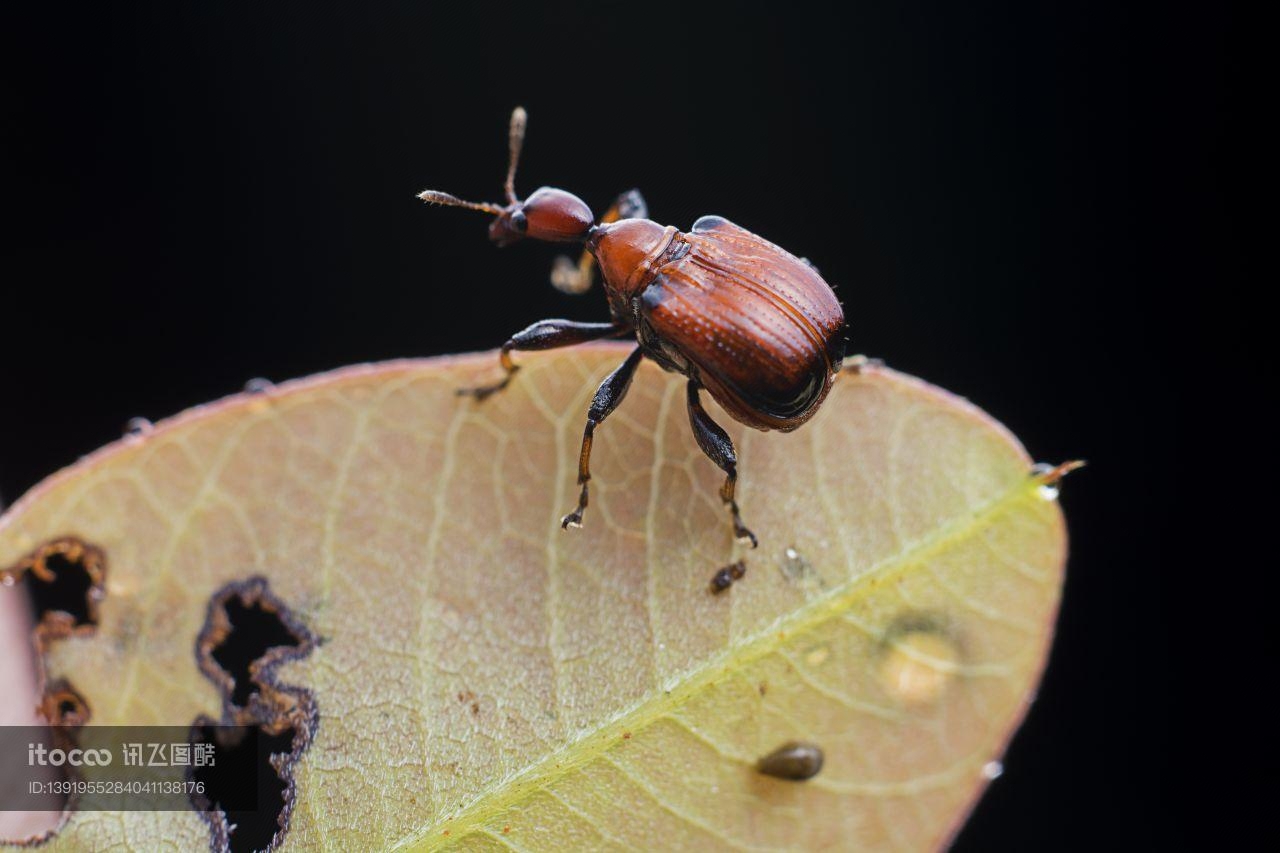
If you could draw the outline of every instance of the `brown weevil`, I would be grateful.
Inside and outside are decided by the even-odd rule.
[[[649,220],[644,198],[635,190],[622,194],[598,222],[585,202],[564,190],[543,186],[522,201],[515,195],[514,178],[526,128],[526,113],[518,107],[511,117],[505,205],[464,201],[446,193],[428,189],[418,196],[426,202],[478,210],[496,216],[489,229],[490,238],[501,247],[525,238],[556,242],[586,242],[578,264],[559,258],[551,279],[559,289],[577,294],[589,289],[594,268],[598,264],[611,314],[610,322],[586,323],[555,319],[538,322],[512,336],[499,350],[504,377],[494,384],[458,391],[481,400],[506,387],[518,369],[510,352],[552,349],[602,339],[634,335],[638,346],[600,385],[588,412],[579,461],[578,482],[581,488],[577,508],[562,519],[562,527],[579,526],[588,503],[589,461],[594,431],[622,402],[640,360],[646,356],[666,370],[687,376],[687,408],[695,437],[702,451],[727,475],[719,494],[732,513],[735,536],[756,546],[756,536],[743,524],[735,497],[737,462],[731,438],[703,409],[698,393],[704,388],[736,420],[754,429],[792,431],[804,424],[824,401],[843,362],[845,321],[839,300],[811,263],[718,216],[703,216],[686,232]]]

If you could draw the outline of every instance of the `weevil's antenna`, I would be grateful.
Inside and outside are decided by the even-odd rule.
[[[465,201],[445,192],[430,190],[426,190],[418,194],[418,198],[428,203],[466,208],[500,216],[504,212],[503,208],[495,204]]]
[[[504,186],[507,200],[511,204],[515,204],[517,200],[514,187],[515,174],[522,149],[527,123],[527,114],[523,107],[517,106],[511,115],[509,133],[509,162],[507,174]]]
[[[515,175],[523,144],[527,122],[527,112],[521,107],[517,106],[511,115],[509,131],[509,162],[504,188],[509,205],[518,204],[514,188]],[[507,211],[502,206],[489,203],[465,201],[445,192],[426,189],[417,196],[428,203],[465,208],[500,216]]]

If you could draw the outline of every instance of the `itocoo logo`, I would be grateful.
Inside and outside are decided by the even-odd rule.
[[[59,749],[47,749],[44,744],[28,744],[28,766],[64,766],[106,766],[112,763],[112,752],[107,749],[73,749],[66,751]]]

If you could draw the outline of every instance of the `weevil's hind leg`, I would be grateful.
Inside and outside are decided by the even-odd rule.
[[[736,454],[731,440],[726,432],[714,422],[702,407],[699,396],[699,385],[691,379],[687,385],[687,398],[690,420],[696,440],[703,451],[726,475],[726,480],[720,491],[720,496],[732,513],[735,536],[741,541],[748,541],[754,549],[758,544],[757,536],[743,524],[735,497],[737,474]]]
[[[643,350],[637,347],[620,366],[607,377],[598,388],[588,413],[580,452],[578,478],[581,489],[576,509],[562,518],[562,528],[581,527],[584,512],[588,504],[588,485],[590,478],[589,464],[595,428],[611,414],[623,400],[630,386],[636,368],[643,357]]]
[[[456,394],[472,396],[481,401],[506,387],[520,367],[511,358],[511,351],[530,351],[551,349],[570,346],[590,341],[619,335],[629,331],[629,326],[617,323],[584,323],[565,320],[556,319],[539,321],[511,337],[500,349],[500,362],[505,374],[501,381],[485,386],[457,389]]]
[[[551,275],[551,282],[556,289],[569,294],[581,294],[589,290],[592,284],[595,264],[594,258],[589,251],[584,250],[576,263],[568,255],[560,255],[555,259]],[[633,189],[619,195],[600,219],[602,224],[630,218],[648,218],[648,206],[638,189]]]

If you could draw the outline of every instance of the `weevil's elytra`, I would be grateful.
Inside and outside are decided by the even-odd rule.
[[[622,194],[598,221],[584,201],[563,190],[543,186],[522,201],[515,195],[514,180],[527,120],[524,110],[517,107],[511,118],[505,205],[466,201],[432,189],[419,194],[423,201],[477,210],[494,216],[489,237],[501,247],[524,239],[586,243],[579,262],[559,258],[551,276],[556,287],[568,293],[586,292],[598,265],[611,315],[610,322],[584,323],[558,319],[541,321],[512,336],[499,350],[503,379],[487,386],[459,390],[481,401],[506,387],[520,367],[511,359],[511,352],[557,348],[599,339],[634,336],[638,347],[599,387],[588,412],[579,461],[577,507],[562,519],[562,527],[580,526],[588,503],[589,463],[595,428],[623,401],[639,361],[646,356],[665,369],[687,377],[687,406],[692,430],[701,449],[727,476],[719,494],[731,513],[735,536],[756,546],[756,536],[742,523],[736,499],[737,461],[731,438],[703,409],[699,393],[705,389],[736,421],[759,430],[793,431],[810,419],[825,399],[844,358],[844,316],[839,301],[813,265],[719,216],[703,216],[686,232],[649,220],[646,202],[636,189]]]

